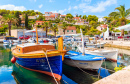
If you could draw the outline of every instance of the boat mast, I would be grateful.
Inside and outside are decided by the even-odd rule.
[[[36,29],[36,44],[38,44],[38,37],[37,26]]]
[[[82,41],[82,54],[85,55],[84,43],[83,33],[82,32],[81,27],[80,29]]]

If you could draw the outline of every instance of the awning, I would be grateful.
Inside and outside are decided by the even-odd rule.
[[[128,25],[121,26],[115,29],[123,30],[121,29],[124,29],[126,31],[130,31],[130,24],[126,24]]]
[[[34,29],[32,30],[26,30],[25,33],[26,33],[33,32],[31,33],[36,32],[36,30]],[[37,30],[38,32],[42,32],[39,30]]]

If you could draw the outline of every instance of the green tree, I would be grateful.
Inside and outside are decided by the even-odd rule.
[[[9,35],[10,37],[11,35],[11,26],[12,22],[16,22],[16,17],[14,15],[10,14],[7,14],[3,15],[3,16],[2,20],[7,23],[8,23]]]
[[[120,15],[121,19],[120,18],[121,25],[125,25],[126,23],[126,17],[130,15],[130,8],[126,10],[125,9],[125,5],[120,5],[120,7],[115,8],[116,11],[117,9]],[[124,30],[122,30],[122,34],[120,35],[124,36]]]
[[[88,15],[88,20],[89,22],[93,21],[97,22],[98,21],[98,17],[94,15]]]
[[[72,18],[73,18],[72,14],[68,13],[69,14],[66,14],[65,20],[69,22],[72,22]]]
[[[32,16],[36,15],[35,11],[34,13],[33,11],[30,15]]]
[[[64,22],[63,21],[62,28],[65,36],[65,31],[67,28],[67,24],[68,23]]]
[[[46,20],[44,19],[46,18],[42,15],[41,15],[36,19],[40,21]]]
[[[25,26],[27,30],[28,28],[28,16],[26,12],[25,17]]]
[[[77,16],[81,18],[83,16],[81,15]]]
[[[20,13],[19,11],[14,11],[14,15],[17,19],[17,23],[16,24],[17,27],[21,25],[21,18],[19,17]]]
[[[55,37],[56,37],[56,33],[58,30],[57,24],[55,24],[51,27],[54,32]]]
[[[82,19],[87,19],[87,16],[85,15],[83,15]]]
[[[49,24],[51,23],[45,22],[43,26],[44,29],[45,27],[46,35],[46,39],[47,37],[48,29],[50,25]]]

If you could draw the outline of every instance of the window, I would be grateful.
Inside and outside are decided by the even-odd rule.
[[[63,31],[64,33],[64,30]]]
[[[72,31],[73,33],[73,30]]]
[[[69,32],[69,30],[66,31]]]

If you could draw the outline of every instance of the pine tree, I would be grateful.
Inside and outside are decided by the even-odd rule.
[[[25,28],[28,29],[28,16],[29,15],[25,14]]]

